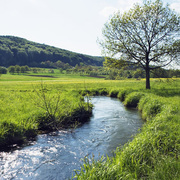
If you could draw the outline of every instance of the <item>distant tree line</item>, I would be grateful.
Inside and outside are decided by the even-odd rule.
[[[48,61],[41,62],[41,67],[46,68],[59,68],[57,69],[62,68],[64,70],[74,67],[68,64],[70,63],[65,63],[59,60],[55,62],[52,62],[48,60]]]
[[[22,66],[17,65],[13,66],[9,66],[8,69],[9,73],[14,74],[15,73],[19,73],[17,74],[22,73],[26,73],[31,69],[26,65],[27,66]]]
[[[106,79],[117,80],[119,80],[127,78],[137,78],[135,79],[145,78],[146,76],[145,72],[143,71],[144,70],[139,68],[135,69],[125,69],[123,68],[119,69],[115,69],[111,68],[109,71],[108,75]],[[180,71],[179,69],[173,70],[175,69],[165,69],[161,68],[156,70],[155,70],[150,73],[150,77],[153,78],[180,78]]]
[[[100,66],[96,66],[86,65],[82,63],[79,65],[77,64],[76,66],[70,69],[68,69],[67,68],[66,73],[78,74],[77,73],[81,75],[87,75],[96,77],[97,76],[101,77],[105,75],[108,75],[108,70],[107,72],[106,68]]]
[[[0,74],[5,74],[8,72],[11,74],[19,74],[31,72],[34,73],[54,73],[54,69],[59,69],[59,73],[73,74],[86,75],[96,77],[103,77],[107,79],[114,80],[119,80],[129,78],[133,78],[137,79],[144,78],[146,77],[145,73],[142,68],[134,67],[130,67],[126,68],[124,67],[119,69],[117,68],[110,68],[99,66],[85,65],[87,64],[82,63],[78,64],[74,67],[75,66],[71,66],[67,63],[64,63],[59,60],[59,61],[53,63],[53,62],[49,61],[41,62],[41,63],[44,68],[32,67],[26,66],[28,65],[22,66],[17,65],[13,66],[9,66],[8,68],[2,67],[0,67]],[[151,78],[172,78],[172,77],[176,78],[180,78],[180,70],[176,69],[166,69],[160,68],[160,69],[152,71],[150,75]]]

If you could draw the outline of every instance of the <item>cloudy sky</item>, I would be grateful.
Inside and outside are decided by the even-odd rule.
[[[0,20],[1,24],[0,29],[0,35],[11,35],[21,37],[33,41],[46,44],[80,53],[91,55],[101,55],[101,49],[97,43],[97,38],[101,37],[103,25],[108,19],[109,15],[113,13],[114,11],[119,10],[122,12],[129,9],[135,2],[142,3],[143,0],[0,0]],[[169,3],[171,8],[175,9],[176,11],[180,13],[180,0],[163,0],[164,4]]]

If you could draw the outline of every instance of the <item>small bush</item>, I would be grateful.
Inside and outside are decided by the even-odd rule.
[[[126,97],[129,93],[133,92],[133,90],[131,89],[126,89],[119,91],[119,92],[117,96],[121,101],[124,101]]]
[[[97,88],[95,89],[82,90],[81,89],[80,94],[84,95],[84,96],[88,94],[88,95],[95,96],[101,95],[104,96],[108,95],[109,92],[108,91],[106,88]]]
[[[128,94],[126,98],[125,97],[124,105],[128,107],[137,107],[138,104],[140,99],[142,98],[143,95],[144,97],[144,93],[140,92],[133,92],[129,94]]]
[[[104,88],[100,89],[99,90],[99,95],[103,95],[104,96],[108,95],[108,90]]]
[[[160,98],[156,99],[158,98],[153,96],[153,95],[150,95],[146,96],[140,99],[139,106],[138,104],[138,109],[142,111],[142,115],[143,119],[149,120],[150,119],[155,116],[159,113],[160,113],[163,108],[163,103],[162,103]]]
[[[117,97],[119,92],[120,91],[116,89],[112,89],[111,91],[110,89],[109,96],[112,97]]]
[[[1,129],[1,133],[3,132],[0,137],[0,149],[10,144],[15,143],[20,143],[24,141],[23,130],[23,128],[16,123],[12,122],[8,122],[2,121],[4,122],[1,122],[0,127]]]
[[[90,94],[90,91],[86,89],[87,90],[79,90],[79,94],[83,95],[81,96],[87,96],[85,95]]]

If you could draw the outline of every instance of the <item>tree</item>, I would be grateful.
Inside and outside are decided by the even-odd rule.
[[[19,65],[15,65],[15,70],[19,75],[21,68]]]
[[[176,60],[178,61],[178,55],[180,51],[179,44],[180,20],[180,16],[174,11],[170,9],[168,5],[164,7],[161,0],[157,0],[154,2],[150,1],[146,1],[142,6],[135,4],[132,9],[122,14],[119,12],[114,14],[106,24],[103,30],[103,35],[104,37],[100,44],[103,48],[105,54],[108,54],[109,58],[105,61],[112,61],[111,57],[112,58],[118,59],[122,66],[126,65],[130,66],[135,64],[141,67],[145,70],[146,74],[146,89],[150,89],[150,71],[157,68],[164,67],[168,65]]]
[[[20,69],[20,70],[21,73],[25,73],[26,71],[26,67],[25,66],[21,66]]]
[[[30,70],[28,66],[26,64],[25,66],[25,71],[29,71]]]
[[[38,73],[38,68],[32,68],[33,73]]]
[[[136,78],[144,78],[144,71],[141,70],[143,69],[137,69],[137,70],[133,72],[133,77]]]
[[[7,68],[3,67],[0,66],[0,74],[7,74]]]
[[[14,74],[15,72],[15,66],[10,66],[9,68],[8,66],[9,73]]]

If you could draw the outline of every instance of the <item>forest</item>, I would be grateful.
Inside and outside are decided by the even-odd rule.
[[[98,57],[81,54],[62,49],[51,46],[50,46],[43,44],[36,43],[19,37],[9,36],[0,36],[0,66],[3,66],[8,67],[12,65],[21,65],[19,66],[27,65],[31,67],[43,67],[42,62],[50,61],[52,62],[56,62],[59,60],[72,66],[74,66],[77,64],[83,63],[89,65],[103,66],[102,65],[103,60],[104,62],[104,57]]]

